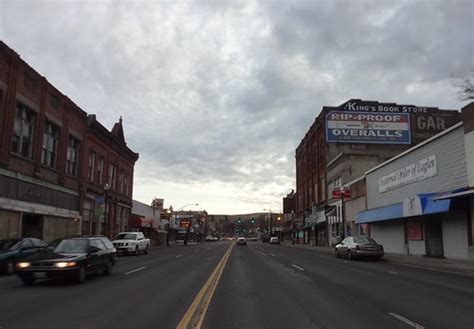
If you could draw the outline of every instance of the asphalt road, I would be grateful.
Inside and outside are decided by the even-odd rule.
[[[463,276],[405,267],[384,262],[349,261],[313,251],[250,242],[247,247],[234,246],[207,310],[202,327],[206,329],[237,328],[413,328],[474,328],[474,279]],[[95,275],[82,285],[65,282],[41,282],[32,287],[26,287],[15,277],[0,277],[0,329],[59,328],[175,328],[229,246],[229,242],[214,242],[189,246],[155,250],[148,255],[121,257],[111,277]]]

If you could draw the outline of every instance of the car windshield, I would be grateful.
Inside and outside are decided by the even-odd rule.
[[[6,239],[4,240],[0,240],[0,250],[13,250],[17,249],[21,241],[16,239]]]
[[[355,237],[354,240],[355,243],[362,244],[375,244],[376,242],[375,240],[370,237]]]
[[[116,238],[116,240],[123,240],[121,239],[130,240],[135,240],[136,238],[136,234],[128,234],[124,233],[122,234],[118,234]]]
[[[66,239],[61,241],[58,245],[55,250],[55,252],[60,253],[83,253],[87,252],[88,244],[89,246],[89,241],[86,239]]]

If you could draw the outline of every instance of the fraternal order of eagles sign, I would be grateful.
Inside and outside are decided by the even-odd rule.
[[[348,111],[330,111],[326,117],[326,141],[338,143],[363,143],[386,144],[411,144],[410,123],[410,115],[407,113],[356,112]]]

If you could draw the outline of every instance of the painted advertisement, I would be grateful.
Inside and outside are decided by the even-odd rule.
[[[389,174],[379,178],[379,192],[382,193],[415,182],[423,180],[437,175],[437,166],[436,155],[431,155],[412,164]]]
[[[373,113],[340,111],[330,111],[326,117],[326,141],[334,143],[361,143],[384,144],[411,144],[410,116],[408,113]]]

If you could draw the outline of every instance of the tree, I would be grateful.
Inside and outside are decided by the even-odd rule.
[[[471,72],[465,76],[452,74],[451,77],[453,80],[452,85],[459,90],[457,92],[459,98],[463,101],[474,99],[474,70],[471,70]]]

